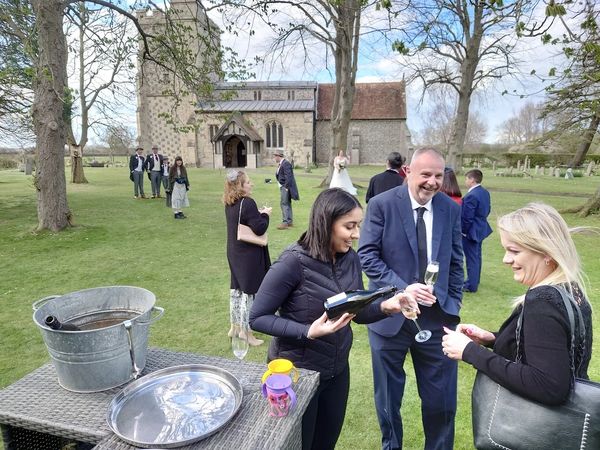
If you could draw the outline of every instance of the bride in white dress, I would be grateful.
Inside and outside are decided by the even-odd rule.
[[[357,190],[353,185],[348,172],[349,159],[345,156],[343,150],[340,150],[338,154],[334,159],[334,170],[329,187],[331,188],[336,187],[343,189],[349,193],[353,195],[357,195]]]

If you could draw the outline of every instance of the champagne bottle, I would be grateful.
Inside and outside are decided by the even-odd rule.
[[[394,286],[388,286],[373,290],[356,290],[343,292],[328,298],[324,303],[325,310],[329,319],[333,319],[338,317],[347,312],[352,314],[356,313],[369,304],[376,300],[389,298],[396,294],[399,290]]]
[[[69,323],[63,323],[59,321],[56,317],[52,315],[48,315],[44,321],[46,326],[50,328],[55,330],[70,331],[81,331],[79,327],[73,324]]]

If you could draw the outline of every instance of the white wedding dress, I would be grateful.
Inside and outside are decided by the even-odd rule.
[[[353,185],[348,172],[348,161],[346,157],[342,158],[336,157],[334,160],[334,170],[329,187],[332,188],[336,187],[343,189],[352,195],[357,195],[357,190]]]

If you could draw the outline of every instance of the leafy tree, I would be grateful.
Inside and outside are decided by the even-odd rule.
[[[114,154],[127,154],[134,144],[135,140],[134,134],[129,127],[119,124],[111,124],[106,127],[103,137],[109,148],[109,153],[111,162],[114,166]]]
[[[600,44],[599,17],[600,9],[596,2],[589,0],[581,2],[546,0],[546,19],[531,29],[521,23],[518,28],[519,33],[530,36],[540,36],[543,43],[560,47],[567,61],[565,67],[551,69],[547,77],[558,79],[547,88],[549,99],[542,114],[547,117],[559,116],[563,119],[557,131],[573,130],[584,124],[584,130],[581,143],[571,164],[572,166],[581,165],[595,137],[597,137],[600,124]],[[600,189],[583,205],[569,210],[585,216],[600,209]],[[560,34],[556,35],[557,27]]]
[[[401,31],[405,35],[393,41],[392,48],[406,57],[405,62],[413,77],[421,81],[424,91],[437,84],[450,86],[458,96],[448,154],[448,163],[455,167],[460,167],[460,158],[466,139],[472,95],[476,89],[482,89],[493,81],[513,72],[515,65],[515,57],[512,51],[516,44],[515,26],[531,13],[537,2],[522,0],[486,0],[474,2],[465,0],[411,0],[406,10],[409,17]],[[402,3],[401,8],[407,7]]]
[[[119,116],[119,109],[126,107],[126,102],[134,101],[134,65],[133,58],[137,51],[137,41],[130,29],[130,22],[123,16],[111,9],[80,2],[66,9],[68,22],[67,41],[72,76],[76,81],[76,87],[67,91],[69,95],[66,99],[67,142],[70,149],[71,163],[71,182],[76,183],[87,183],[83,167],[83,154],[88,141],[90,130]]]
[[[38,163],[35,181],[38,197],[38,229],[57,231],[64,229],[71,223],[72,215],[67,203],[63,153],[67,139],[66,117],[71,114],[71,104],[70,93],[67,89],[67,46],[63,25],[70,6],[79,2],[73,0],[31,0],[37,33],[38,56],[35,67],[34,86],[34,99],[32,112],[38,155]],[[169,35],[163,30],[144,30],[134,11],[155,4],[150,1],[137,1],[129,7],[122,1],[89,0],[86,4],[113,11],[127,18],[138,31],[143,60],[150,60],[168,72],[173,73],[188,86],[195,88],[212,84],[209,74],[219,73],[221,66],[215,66],[211,72],[206,67],[216,63],[227,65],[230,71],[236,71],[235,61],[207,57],[202,64],[187,51],[180,51],[182,42],[189,34],[176,38],[176,34]],[[208,39],[204,54],[223,56],[223,49],[213,47]],[[205,40],[205,33],[198,37]],[[177,30],[175,26],[166,31]],[[103,48],[110,46],[105,42]]]
[[[24,145],[32,141],[34,137],[30,115],[30,110],[33,100],[32,81],[34,60],[37,54],[35,38],[34,22],[29,1],[19,0],[0,0],[0,139],[6,140],[17,141]]]

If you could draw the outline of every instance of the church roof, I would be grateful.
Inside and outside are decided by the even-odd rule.
[[[263,141],[262,137],[259,134],[251,124],[245,122],[242,116],[238,113],[234,113],[227,122],[222,125],[212,139],[213,142],[215,142],[221,138],[225,133],[228,129],[231,123],[235,123],[244,133],[247,136],[253,141]]]
[[[394,119],[406,119],[405,83],[402,81],[398,82],[364,83],[357,83],[355,92],[354,103],[351,116],[353,120]],[[319,84],[317,93],[318,97],[317,102],[317,120],[330,120],[335,90],[335,84]]]
[[[244,112],[271,111],[269,112],[280,111],[313,111],[314,107],[314,100],[230,100],[228,101],[218,101],[212,102],[200,101],[197,106],[198,110],[205,112],[231,112],[235,111]]]

